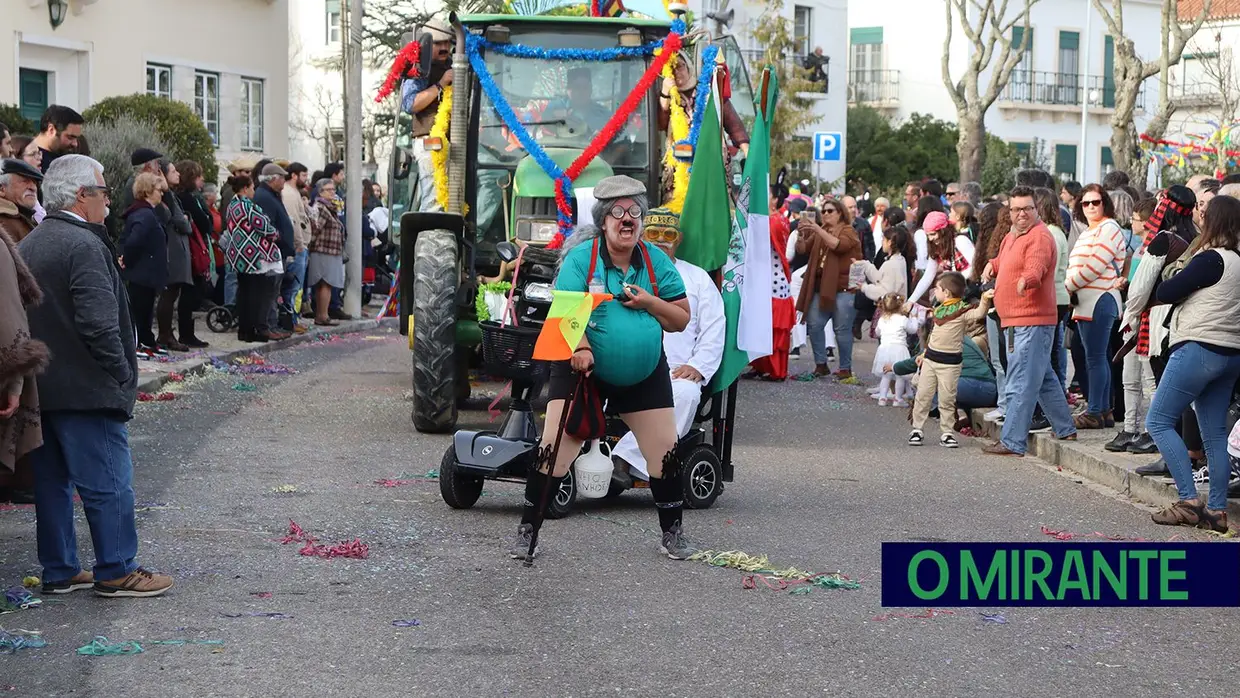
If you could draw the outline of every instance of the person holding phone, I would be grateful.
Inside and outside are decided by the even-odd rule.
[[[797,253],[808,255],[808,264],[795,308],[805,316],[815,363],[812,377],[824,377],[830,374],[826,344],[825,329],[828,322],[834,321],[834,330],[839,353],[839,368],[835,375],[842,380],[852,380],[853,317],[855,313],[854,294],[848,289],[850,265],[861,256],[860,238],[855,230],[847,221],[842,203],[828,198],[823,207],[821,222],[815,219],[816,210],[807,209],[798,226]]]

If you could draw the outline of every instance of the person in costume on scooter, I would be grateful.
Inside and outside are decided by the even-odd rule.
[[[401,90],[402,111],[412,114],[413,122],[411,135],[413,139],[412,152],[418,166],[418,183],[417,210],[423,212],[442,210],[436,198],[434,182],[434,169],[430,151],[425,148],[422,139],[430,134],[445,88],[452,86],[453,74],[451,62],[455,41],[455,32],[448,24],[437,18],[431,18],[419,30],[432,36],[433,54],[429,74],[405,80]]]
[[[676,257],[676,252],[682,240],[678,216],[669,209],[659,208],[650,211],[644,222],[644,239],[666,252],[672,260],[684,283],[690,308],[689,323],[682,332],[663,334],[663,347],[670,370],[677,438],[683,438],[691,428],[701,399],[703,386],[710,381],[721,362],[725,339],[726,321],[722,296],[709,274],[699,267]],[[617,483],[626,488],[632,487],[632,470],[636,470],[645,479],[647,471],[647,461],[643,456],[635,434],[629,431],[617,444],[613,451]]]
[[[570,360],[551,363],[547,406],[538,466],[527,479],[524,509],[510,556],[525,560],[535,537],[535,526],[543,520],[548,501],[544,491],[556,492],[580,450],[583,442],[564,432],[554,463],[549,463],[561,417],[577,386],[579,372],[593,381],[598,395],[630,427],[648,464],[651,491],[657,508],[662,534],[660,551],[672,559],[685,559],[696,551],[681,535],[683,493],[676,473],[679,464],[675,454],[677,438],[671,371],[663,346],[663,332],[681,332],[690,322],[690,306],[684,282],[671,259],[658,247],[642,240],[642,224],[648,209],[646,187],[636,180],[623,175],[604,178],[596,184],[592,220],[602,225],[581,225],[565,242],[555,283],[555,290],[614,294],[614,299],[600,304],[592,313],[584,335]]]

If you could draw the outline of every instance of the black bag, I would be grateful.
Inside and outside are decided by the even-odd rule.
[[[569,410],[565,423],[565,433],[579,440],[586,441],[602,438],[605,432],[605,423],[603,409],[603,402],[592,377],[584,375],[580,375],[569,403]]]

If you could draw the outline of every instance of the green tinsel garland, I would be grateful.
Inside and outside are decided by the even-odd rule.
[[[512,288],[511,283],[503,281],[479,285],[478,291],[475,302],[477,318],[479,322],[490,320],[489,310],[486,305],[485,296],[488,291],[501,293],[507,295],[508,291]]]

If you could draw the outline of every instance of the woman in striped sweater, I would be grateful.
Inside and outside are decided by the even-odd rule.
[[[1111,412],[1111,374],[1109,350],[1111,331],[1121,309],[1120,276],[1126,257],[1126,251],[1122,230],[1114,219],[1115,211],[1112,199],[1100,185],[1090,184],[1083,188],[1076,200],[1074,217],[1087,226],[1072,248],[1065,283],[1073,304],[1073,318],[1077,323],[1085,349],[1088,375],[1088,410],[1076,417],[1077,429],[1100,429],[1114,424]]]

